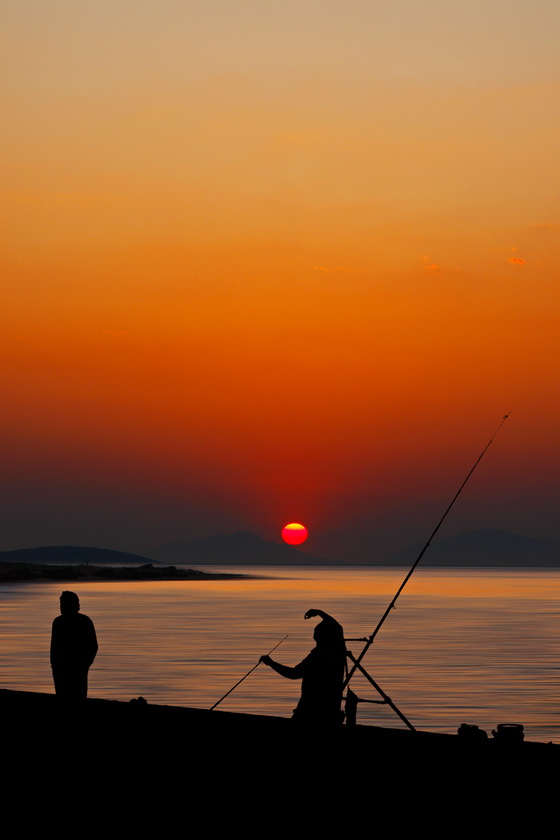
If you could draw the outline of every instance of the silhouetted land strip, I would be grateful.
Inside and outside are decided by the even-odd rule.
[[[161,566],[155,567],[151,564],[147,564],[137,567],[114,567],[85,565],[63,565],[1,562],[0,567],[0,583],[34,581],[66,581],[83,582],[99,580],[130,581],[187,581],[247,578],[247,575],[223,573],[212,573],[189,569],[178,569],[173,566]]]

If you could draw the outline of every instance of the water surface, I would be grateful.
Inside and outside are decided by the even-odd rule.
[[[0,670],[2,687],[53,692],[48,656],[51,622],[57,613],[60,590],[72,587],[80,596],[83,610],[96,624],[100,650],[90,674],[90,696],[127,700],[142,695],[150,702],[208,708],[284,636],[290,635],[273,656],[287,665],[297,664],[313,646],[312,633],[315,620],[303,621],[303,613],[312,606],[330,612],[343,624],[347,638],[369,635],[403,578],[405,570],[355,567],[293,568],[250,568],[236,570],[264,576],[258,579],[157,582],[20,583],[0,586]],[[560,570],[478,569],[417,569],[364,661],[368,671],[416,727],[433,731],[454,732],[461,722],[474,723],[489,731],[501,722],[524,723],[528,739],[560,741],[560,641],[559,636]],[[299,696],[299,685],[261,666],[222,703],[225,710],[290,716]],[[391,709],[365,702],[359,706],[359,721],[402,726]],[[380,699],[361,676],[351,682],[359,697]],[[357,655],[364,643],[352,641],[347,645]]]

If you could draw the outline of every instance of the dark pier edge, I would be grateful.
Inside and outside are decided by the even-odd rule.
[[[456,735],[359,725],[331,730],[302,728],[289,719],[174,706],[154,705],[133,699],[129,702],[89,699],[77,709],[64,709],[54,695],[0,689],[0,710],[3,723],[5,756],[10,744],[13,755],[21,747],[28,751],[30,759],[36,760],[78,749],[81,757],[95,764],[121,763],[148,772],[152,764],[165,765],[179,754],[192,767],[231,762],[234,755],[236,766],[258,779],[263,764],[272,768],[311,762],[312,768],[321,759],[351,767],[353,773],[371,772],[373,764],[404,762],[408,768],[420,767],[440,775],[441,771],[490,768],[515,770],[520,773],[539,771],[549,765],[560,766],[560,745],[526,741],[510,744],[500,743],[491,737],[486,741],[473,743]]]
[[[527,836],[546,836],[538,824],[556,800],[560,763],[560,745],[524,742],[508,745],[495,742],[471,743],[457,736],[363,726],[332,731],[299,729],[290,719],[89,698],[81,708],[66,712],[53,695],[0,689],[4,814],[17,814],[21,826],[35,825],[42,835],[49,826],[57,838],[84,834],[88,838],[175,838],[178,834],[206,838],[290,838],[372,837],[381,834],[454,838],[516,835],[525,824]]]

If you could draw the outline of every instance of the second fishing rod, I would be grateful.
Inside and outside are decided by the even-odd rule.
[[[372,633],[368,638],[359,656],[353,659],[353,665],[349,670],[342,688],[346,688],[384,623],[392,609],[394,609],[397,600],[437,533],[467,483],[495,438],[508,418],[511,411],[502,417],[502,419],[497,428],[468,473],[439,521],[395,594]]]

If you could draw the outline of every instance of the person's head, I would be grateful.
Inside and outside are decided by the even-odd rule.
[[[80,603],[77,594],[71,591],[63,591],[60,597],[60,610],[61,614],[77,613],[80,609]]]
[[[313,636],[318,647],[330,647],[335,648],[344,644],[344,638],[341,626],[336,623],[328,621],[322,621],[315,626]]]

